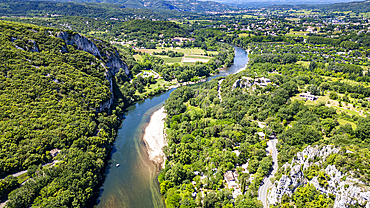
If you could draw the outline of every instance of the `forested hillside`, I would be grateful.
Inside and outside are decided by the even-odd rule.
[[[350,11],[358,13],[363,13],[370,12],[370,1],[368,0],[364,1],[358,1],[346,3],[341,3],[329,5],[324,7],[324,10],[337,11]]]
[[[115,80],[113,75],[120,70],[121,74],[129,72],[114,48],[104,41],[84,37],[70,31],[62,31],[55,29],[17,23],[1,21],[0,26],[0,132],[0,174],[2,178],[19,171],[28,169],[27,177],[15,183],[11,176],[0,184],[0,195],[5,198],[9,192],[7,207],[85,207],[102,177],[101,172],[107,154],[110,150],[115,134],[114,126],[118,125],[119,120],[117,116],[120,112],[119,106],[110,116],[107,111],[113,104],[112,90]],[[21,186],[17,184],[25,180],[25,184]],[[47,163],[51,164],[44,167],[40,166]]]
[[[52,15],[73,16],[79,16],[95,18],[100,18],[108,20],[111,18],[116,18],[122,21],[122,20],[134,18],[160,19],[164,19],[176,17],[197,17],[201,15],[192,13],[180,12],[168,10],[160,10],[138,9],[127,8],[124,6],[116,4],[103,4],[87,3],[65,2],[66,3],[47,1],[38,1],[6,0],[0,0],[0,15],[5,16],[19,15],[22,16],[48,16]]]
[[[145,0],[147,1],[139,0],[102,0],[104,1],[98,0],[78,0],[75,2],[90,3],[106,3],[123,5],[124,7],[133,8],[144,9],[142,8],[157,9],[173,10],[180,11],[193,11],[197,12],[214,11],[227,11],[232,9],[228,6],[212,1],[187,0],[174,0],[170,1],[160,0]],[[67,0],[61,0],[67,2]],[[54,1],[56,0],[51,0]]]
[[[190,35],[189,31],[180,27],[179,24],[173,22],[163,21],[158,21],[152,22],[154,21],[140,20],[132,20],[134,21],[125,22],[121,27],[122,33],[126,35],[127,36],[131,37],[131,39],[137,38],[143,40],[151,38],[156,38],[156,40],[161,33],[164,38],[182,37],[185,37]]]

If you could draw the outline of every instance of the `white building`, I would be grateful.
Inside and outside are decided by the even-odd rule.
[[[308,100],[313,101],[317,99],[319,97],[317,97],[314,95],[313,95],[309,92],[305,93],[302,93],[298,96],[305,98],[307,99],[305,100]]]

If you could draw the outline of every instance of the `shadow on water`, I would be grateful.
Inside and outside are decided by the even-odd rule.
[[[174,89],[171,90],[163,93],[138,102],[126,109],[125,118],[122,122],[122,128],[118,130],[111,155],[110,159],[107,164],[105,175],[105,179],[101,188],[97,202],[97,207],[110,207],[108,208],[122,207],[149,208],[154,207],[165,208],[163,197],[160,193],[159,184],[157,178],[160,167],[149,160],[147,150],[143,141],[144,130],[148,123],[153,113],[162,107],[165,101]],[[208,80],[223,76],[236,73],[244,68],[248,61],[247,53],[241,48],[235,47],[235,52],[234,65],[209,78]],[[121,164],[117,168],[116,164]]]

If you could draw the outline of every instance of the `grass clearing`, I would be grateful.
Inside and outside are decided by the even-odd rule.
[[[17,179],[20,184],[27,180],[28,178],[29,180],[29,177],[26,172],[25,174],[23,174],[17,177]]]
[[[252,15],[243,15],[242,18],[245,19],[262,19],[263,17],[256,16]]]
[[[187,56],[184,58],[188,58],[201,59],[212,59],[212,57],[204,56]]]
[[[368,86],[369,84],[365,82],[358,82],[353,80],[340,78],[325,76],[321,76],[323,77],[325,81],[330,81],[334,82],[338,81],[344,83],[346,83],[352,85],[357,85]]]
[[[340,118],[336,120],[338,121],[340,125],[344,125],[348,123],[351,125],[354,130],[358,127],[357,126],[354,122],[351,122]]]
[[[135,93],[135,95],[143,95],[151,92],[158,88],[168,86],[175,84],[176,84],[176,80],[175,82],[174,80],[170,82],[166,81],[163,79],[158,79],[156,84],[152,84],[148,87],[149,86],[145,86],[145,91],[143,93],[139,93],[137,90]]]
[[[207,51],[207,54],[216,55],[218,55],[218,52],[216,51]]]
[[[141,55],[137,54],[133,55],[133,56],[136,61],[140,61],[141,59]]]
[[[299,64],[307,68],[309,67],[310,63],[309,61],[297,61],[297,64]]]
[[[178,47],[176,48],[166,47],[162,47],[164,48],[150,49],[140,49],[136,51],[139,51],[144,52],[150,54],[152,54],[154,52],[159,53],[163,51],[171,51],[184,53],[184,55],[204,55],[205,53],[205,51],[203,49],[199,48],[182,48]]]
[[[182,59],[182,57],[171,57],[164,55],[157,55],[157,57],[159,57],[164,60],[165,65],[166,64],[169,64],[180,63]]]
[[[285,20],[297,22],[298,21],[300,21],[300,18],[285,18]]]
[[[237,35],[240,37],[246,37],[250,36],[251,37],[256,36],[253,34],[241,33]]]

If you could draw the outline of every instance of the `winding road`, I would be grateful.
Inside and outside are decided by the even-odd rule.
[[[276,147],[277,139],[274,135],[274,137],[270,137],[270,139],[267,143],[266,151],[270,154],[270,152],[273,160],[273,164],[272,169],[267,176],[268,177],[265,177],[263,181],[263,185],[261,185],[258,191],[258,199],[262,201],[263,205],[264,208],[268,208],[269,206],[267,202],[267,193],[269,188],[272,184],[270,179],[273,178],[278,169],[278,164],[277,155],[278,153]]]
[[[12,174],[13,177],[17,177],[22,175],[26,173],[27,173],[28,170],[25,170]],[[57,163],[61,161],[56,160],[49,163],[45,163],[47,164],[42,165],[42,167],[47,166],[51,165],[50,166],[50,167],[54,166]],[[7,200],[5,201],[0,201],[0,208],[6,207],[5,206],[7,202]],[[28,179],[21,183],[20,186],[22,186],[30,179]]]

